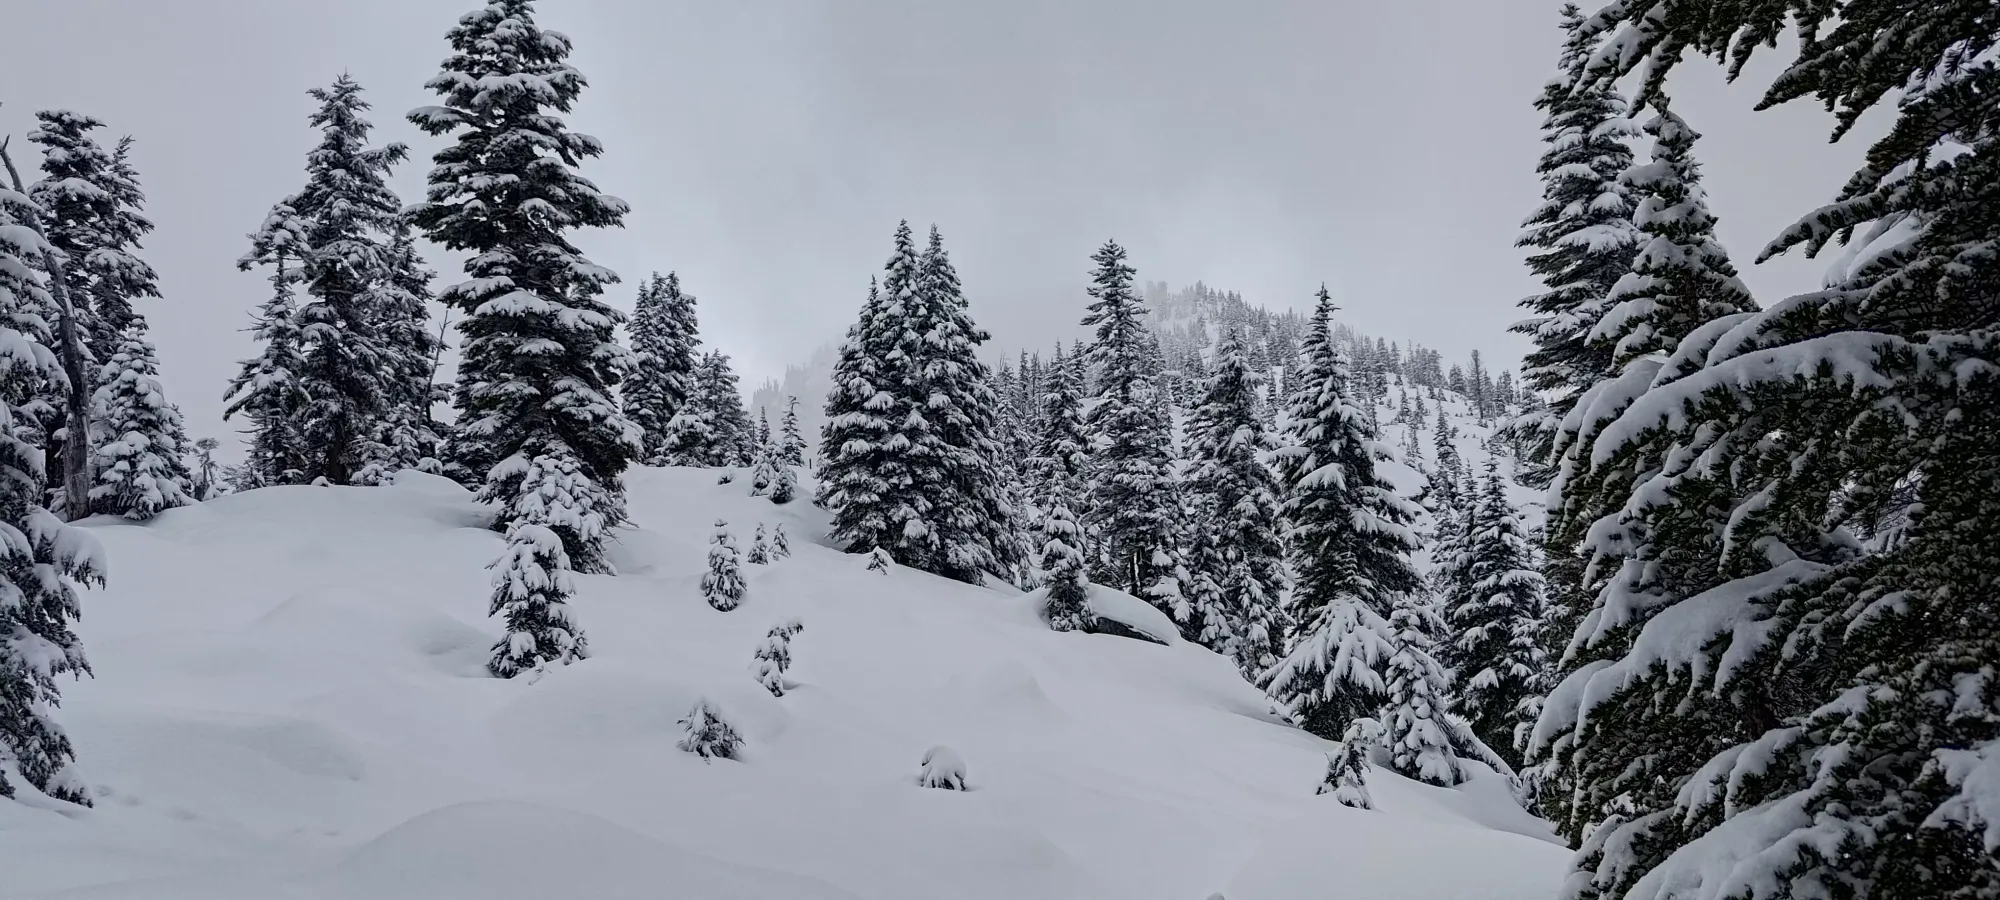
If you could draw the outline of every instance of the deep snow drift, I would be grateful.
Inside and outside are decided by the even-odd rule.
[[[620,576],[580,576],[575,608],[593,657],[534,681],[490,679],[481,667],[499,628],[486,618],[487,571],[502,543],[464,491],[441,479],[407,475],[391,488],[268,488],[170,512],[147,525],[92,519],[111,561],[111,588],[86,594],[82,634],[97,678],[66,686],[62,712],[98,807],[61,809],[23,787],[21,802],[0,800],[0,896],[230,900],[597,898],[1199,900],[1219,891],[1231,900],[1540,900],[1554,892],[1568,853],[1511,802],[1497,776],[1446,791],[1372,773],[1377,811],[1353,811],[1315,794],[1327,744],[1282,724],[1226,661],[1194,646],[1047,631],[1028,597],[896,569],[885,574],[821,545],[823,514],[803,498],[781,509],[706,471],[637,469],[628,478],[634,522],[612,554]],[[720,516],[744,546],[758,523],[785,525],[794,556],[748,569],[749,595],[735,612],[712,611],[698,593],[709,534]],[[678,721],[704,696],[745,738],[741,759],[708,762],[676,748]],[[787,696],[774,698],[755,681],[752,655],[771,626],[798,618]],[[919,788],[920,760],[940,744],[962,757],[967,792]]]

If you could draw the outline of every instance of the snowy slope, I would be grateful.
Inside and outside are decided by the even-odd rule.
[[[112,587],[88,594],[82,631],[97,678],[65,687],[64,720],[99,800],[92,811],[0,800],[0,897],[267,900],[603,897],[870,900],[1166,900],[1223,894],[1231,900],[1537,900],[1552,894],[1568,853],[1511,803],[1497,777],[1445,791],[1377,773],[1370,784],[1381,811],[1354,811],[1315,795],[1326,745],[1271,718],[1266,702],[1222,660],[1196,647],[1047,631],[1027,597],[902,571],[866,572],[862,559],[817,546],[824,515],[802,500],[780,509],[700,470],[645,470],[629,476],[635,523],[613,555],[621,575],[581,577],[576,609],[595,655],[534,682],[485,678],[481,662],[498,629],[486,619],[486,564],[501,546],[466,493],[446,481],[412,475],[387,488],[269,488],[170,512],[145,525],[93,519],[111,561]],[[795,556],[751,571],[747,602],[729,614],[708,609],[696,588],[713,519],[729,518],[742,546],[757,522],[786,524]],[[676,749],[677,721],[703,695],[748,738],[744,760],[708,763]],[[752,680],[751,653],[768,627],[793,616],[805,626],[793,645],[797,690],[773,699]],[[971,792],[926,791],[913,784],[921,755],[941,743],[965,757]]]

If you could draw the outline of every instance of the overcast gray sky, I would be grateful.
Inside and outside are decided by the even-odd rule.
[[[572,122],[608,147],[585,173],[634,207],[625,230],[579,233],[585,252],[626,277],[613,299],[629,309],[629,289],[651,269],[675,269],[699,299],[703,337],[736,357],[747,389],[841,335],[884,257],[897,219],[941,226],[981,322],[1005,349],[1071,335],[1083,304],[1089,253],[1109,236],[1127,245],[1142,280],[1206,281],[1271,306],[1302,306],[1323,279],[1361,331],[1433,345],[1455,359],[1476,346],[1511,368],[1524,346],[1503,329],[1519,317],[1513,302],[1534,288],[1511,241],[1537,198],[1538,115],[1529,105],[1553,65],[1557,0],[1000,0],[978,3],[931,0],[541,0],[539,22],[574,39],[574,63],[591,81]],[[235,272],[245,235],[273,202],[300,187],[312,88],[348,71],[368,89],[379,139],[408,141],[414,158],[395,178],[406,200],[418,197],[430,154],[443,144],[405,124],[403,113],[434,100],[421,87],[447,53],[443,34],[474,0],[0,0],[10,44],[0,63],[0,133],[21,135],[37,108],[72,107],[131,135],[156,231],[143,254],[159,271],[165,299],[149,305],[169,391],[197,435],[223,433],[220,392],[251,345],[240,330],[268,290],[262,276]],[[1830,198],[1861,156],[1861,140],[1827,146],[1828,116],[1807,104],[1756,114],[1751,107],[1782,56],[1774,52],[1732,89],[1710,63],[1692,62],[1674,75],[1677,107],[1706,137],[1698,148],[1723,239],[1763,301],[1816,286],[1823,263],[1795,258],[1749,268],[1756,251],[1794,217]],[[457,277],[456,261],[432,255],[445,280]]]

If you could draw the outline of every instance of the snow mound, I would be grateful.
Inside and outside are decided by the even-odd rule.
[[[407,474],[385,488],[272,487],[169,512],[142,526],[90,519],[111,560],[113,584],[85,594],[80,629],[97,678],[64,686],[63,721],[98,805],[83,813],[37,797],[0,802],[0,894],[11,900],[348,900],[674,897],[743,900],[1157,900],[1222,893],[1231,900],[1531,898],[1554,894],[1568,854],[1491,779],[1444,791],[1371,772],[1378,811],[1350,811],[1315,793],[1330,745],[1282,724],[1228,661],[1179,639],[1169,618],[1132,596],[1093,588],[1093,612],[1165,644],[1050,631],[1019,592],[963,585],[901,567],[882,574],[825,545],[825,514],[804,501],[778,507],[702,470],[636,469],[628,480],[633,523],[613,548],[621,576],[578,576],[574,609],[592,654],[579,664],[504,682],[479,672],[498,627],[487,619],[488,571],[502,541],[470,494],[441,479]],[[748,569],[744,606],[724,614],[703,603],[697,584],[716,517],[744,541],[759,523],[787,528],[794,556]],[[680,720],[703,697],[745,741],[739,762],[711,765],[676,748]],[[755,680],[753,653],[772,626],[794,618],[807,627],[792,648],[796,689],[774,699]],[[916,789],[912,764],[941,744],[979,765],[973,792]]]

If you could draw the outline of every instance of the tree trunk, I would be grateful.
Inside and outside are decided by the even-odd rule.
[[[63,508],[65,520],[74,521],[90,515],[89,493],[91,484],[89,467],[88,406],[91,385],[84,359],[81,337],[60,260],[47,247],[47,236],[39,217],[34,217],[27,224],[45,242],[42,257],[43,267],[50,277],[51,289],[59,314],[58,336],[61,362],[68,384],[66,403],[66,431],[62,449],[64,496]],[[0,141],[0,162],[4,164],[15,191],[26,196],[26,190],[11,157],[6,153],[6,141]]]

